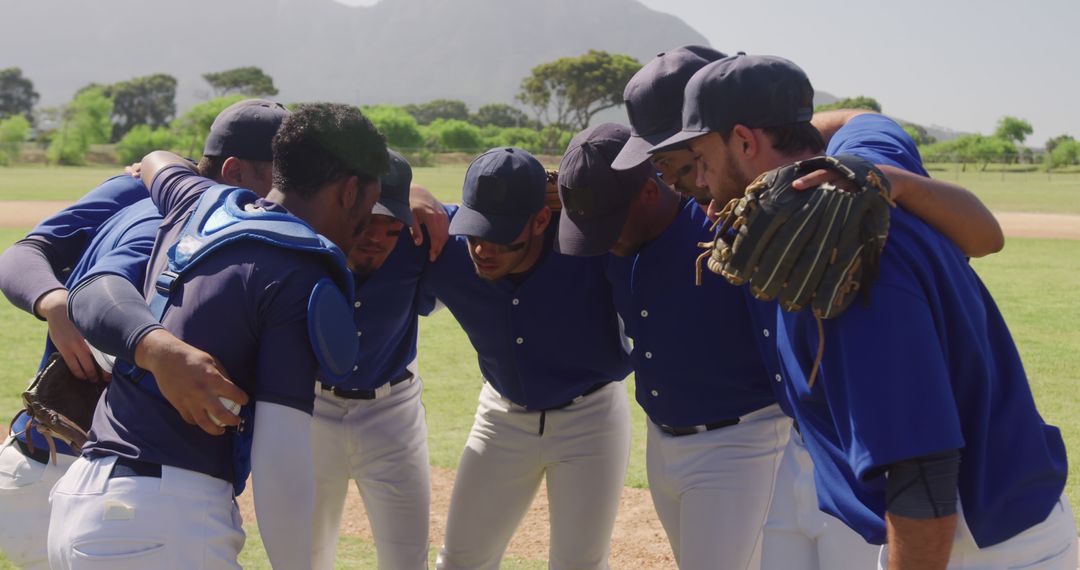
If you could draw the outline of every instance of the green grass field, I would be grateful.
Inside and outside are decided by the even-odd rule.
[[[1062,428],[1073,464],[1067,491],[1074,504],[1080,504],[1077,462],[1080,452],[1080,419],[1075,415],[1080,394],[1075,388],[1080,379],[1080,331],[1074,323],[1080,322],[1080,241],[1009,239],[1003,252],[973,263],[997,301],[1019,346],[1039,407],[1047,421]],[[474,352],[449,312],[443,311],[421,322],[420,356],[429,426],[432,464],[453,469],[471,424],[480,383]],[[39,360],[45,326],[5,303],[0,303],[0,357],[6,366],[0,367],[0,417],[10,417],[20,407],[19,396]],[[116,171],[111,169],[0,168],[0,200],[69,199]],[[1080,198],[1080,174],[1056,176],[1046,185],[979,190],[996,184],[993,172],[981,181],[972,173],[970,185],[992,205],[1016,203],[1030,191],[1046,200],[1071,193]],[[453,201],[458,195],[464,166],[416,168],[416,181],[431,188],[442,200]],[[644,487],[644,416],[634,404],[634,440],[627,485]],[[374,552],[371,544],[348,536],[342,540],[339,567],[374,567]],[[245,567],[268,568],[255,525],[248,524],[249,539],[242,559]],[[0,250],[25,235],[26,229],[0,229]],[[546,567],[542,561],[511,560],[503,567],[525,569]],[[1074,198],[1047,210],[1080,213],[1080,202]],[[12,568],[0,556],[0,569]],[[29,188],[48,193],[48,198],[31,192]],[[1040,176],[1011,173],[1007,176]],[[947,172],[936,174],[948,180]],[[627,387],[632,392],[632,378]]]
[[[970,165],[962,172],[957,165],[933,165],[932,176],[961,184],[976,193],[992,210],[1003,211],[1069,213],[1080,214],[1080,172],[1059,173],[998,171],[982,172]],[[0,169],[0,200],[74,200],[106,178],[121,171],[116,167],[64,167],[18,166]],[[447,202],[459,201],[466,164],[414,168],[414,180],[429,189],[440,199]]]

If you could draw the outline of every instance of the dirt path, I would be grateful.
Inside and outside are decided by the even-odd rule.
[[[1022,213],[1013,212],[995,212],[1007,236],[1014,237],[1080,239],[1080,215],[1072,214]],[[0,228],[28,228],[34,226],[37,222],[67,206],[69,202],[59,201],[0,201]]]
[[[664,532],[656,516],[648,489],[624,488],[613,537],[610,562],[612,568],[645,568],[652,569],[675,568],[674,560]],[[542,485],[540,492],[512,540],[508,550],[509,555],[532,560],[546,560],[548,556],[548,519],[546,490]],[[430,523],[430,539],[432,545],[441,545],[443,538],[454,476],[452,470],[432,466],[432,499]],[[367,515],[355,486],[350,484],[341,531],[342,535],[359,537],[368,541],[373,541]],[[239,503],[246,524],[255,521],[251,491],[240,496]]]

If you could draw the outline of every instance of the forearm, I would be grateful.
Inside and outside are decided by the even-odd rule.
[[[144,185],[148,188],[152,187],[153,181],[158,172],[169,166],[176,165],[184,165],[194,171],[193,166],[190,161],[176,154],[166,151],[158,150],[146,155],[141,162],[141,170],[140,175]]]
[[[255,409],[255,429],[252,450],[252,482],[258,527],[271,564],[275,568],[305,569],[311,567],[312,549],[311,522],[314,510],[314,490],[315,482],[310,443],[311,416],[295,409],[268,402],[258,402]]]
[[[107,353],[136,363],[136,349],[142,339],[152,331],[163,327],[150,311],[141,293],[127,279],[114,275],[99,275],[81,284],[72,291],[68,303],[70,319],[90,343]]]
[[[944,570],[947,566],[949,559],[958,518],[957,514],[933,519],[914,519],[886,513],[888,560],[888,570]]]
[[[0,289],[14,306],[43,319],[44,315],[37,311],[39,301],[48,293],[52,291],[65,289],[64,285],[57,277],[46,251],[47,245],[36,241],[26,240],[17,243],[7,249],[0,257]]]
[[[940,180],[925,177],[897,168],[885,165],[879,165],[891,183],[893,197],[898,204],[923,220],[950,239],[969,257],[979,257],[1000,251],[1004,245],[1004,236],[997,220],[987,207],[971,192],[957,185]]]

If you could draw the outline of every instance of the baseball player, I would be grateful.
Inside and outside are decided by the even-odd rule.
[[[92,381],[98,376],[89,346],[67,317],[67,292],[91,274],[114,274],[141,285],[161,218],[140,179],[116,175],[73,204],[47,219],[0,256],[0,288],[12,303],[46,320],[49,330],[42,362],[53,352],[59,352],[75,375]],[[63,441],[55,440],[56,460],[50,462],[48,441],[29,424],[29,416],[21,411],[12,422],[12,434],[0,449],[0,500],[4,513],[1,547],[10,561],[23,568],[47,567],[46,541],[49,517],[48,492],[77,455]],[[224,183],[237,184],[254,162],[268,161],[272,133],[251,132],[251,126],[225,111],[216,121],[208,137],[200,171]],[[243,143],[263,135],[261,147]],[[253,185],[263,195],[270,189]],[[112,362],[103,362],[106,374]],[[64,283],[57,278],[66,274]]]
[[[761,531],[773,492],[775,473],[792,423],[778,407],[751,329],[751,322],[742,291],[716,276],[695,287],[694,262],[700,253],[696,243],[711,240],[710,223],[701,207],[658,180],[653,167],[645,160],[625,172],[613,170],[610,165],[630,138],[629,129],[608,122],[581,132],[571,142],[559,168],[559,184],[563,205],[558,238],[561,252],[577,255],[615,254],[607,259],[607,275],[612,284],[616,306],[634,345],[631,357],[636,379],[636,398],[647,414],[647,474],[654,504],[680,568],[739,569],[760,568]],[[701,357],[723,349],[723,367],[714,359]]]
[[[777,392],[795,418],[813,461],[819,506],[875,544],[883,544],[879,565],[883,568],[1076,568],[1077,560],[1076,526],[1063,491],[1067,468],[1064,445],[1058,429],[1043,422],[1035,407],[1019,356],[995,304],[956,246],[909,213],[895,208],[877,279],[866,303],[855,303],[844,315],[823,323],[825,350],[812,390],[808,386],[819,342],[817,321],[807,312],[771,314],[776,327]],[[703,67],[686,86],[682,131],[660,145],[687,143],[700,162],[699,181],[707,184],[715,200],[738,195],[758,173],[820,153],[822,140],[810,123],[813,88],[801,69],[782,58],[739,55]],[[875,163],[892,165],[889,179],[902,179],[907,173],[924,174],[914,143],[895,122],[874,113],[852,118],[832,136],[827,152],[856,154]],[[794,144],[778,150],[773,143],[782,135]],[[786,568],[784,559],[766,563]]]
[[[551,525],[550,568],[607,568],[609,545],[628,460],[630,435],[627,397],[621,381],[630,369],[602,260],[567,256],[553,250],[556,228],[545,205],[546,173],[534,156],[519,148],[496,148],[474,159],[466,174],[461,207],[452,211],[449,241],[440,258],[426,271],[421,285],[426,295],[436,297],[455,315],[476,350],[484,381],[474,422],[458,467],[443,544],[436,563],[439,569],[495,569],[542,481],[547,480]]]
[[[619,307],[625,322],[641,321],[627,329],[645,331],[653,338],[699,339],[710,344],[683,353],[707,353],[716,348],[715,331],[730,332],[722,345],[736,347],[725,354],[745,359],[718,370],[694,370],[700,359],[683,359],[676,365],[657,368],[662,374],[643,372],[657,365],[657,358],[635,360],[639,398],[647,412],[657,405],[642,380],[653,375],[664,385],[672,378],[710,378],[687,392],[676,410],[691,409],[702,402],[702,391],[713,387],[720,395],[726,389],[712,379],[718,374],[746,374],[756,364],[764,379],[775,376],[766,372],[756,350],[742,346],[756,338],[764,342],[761,350],[776,352],[766,328],[750,327],[750,335],[734,334],[736,326],[715,327],[717,322],[750,324],[742,293],[721,279],[706,278],[700,288],[678,289],[689,286],[689,280],[672,279],[647,281],[649,261],[671,265],[670,270],[650,272],[669,276],[691,271],[693,260],[700,252],[695,243],[712,241],[711,222],[684,201],[680,203],[660,181],[625,180],[625,175],[611,172],[598,157],[585,170],[601,173],[569,180],[563,191],[570,198],[578,191],[597,196],[596,188],[606,188],[605,200],[586,202],[584,207],[563,209],[563,217],[570,227],[559,235],[566,252],[569,239],[615,243],[613,268],[618,268],[632,293],[621,298],[654,305],[672,299],[694,299],[703,294],[711,301],[671,303],[665,312],[686,326],[688,333],[650,330],[661,325],[656,310],[647,310],[648,318],[639,318],[633,307]],[[692,153],[685,147],[669,148],[650,156],[650,147],[680,131],[683,91],[690,78],[704,66],[723,57],[719,52],[700,46],[684,46],[660,54],[633,77],[623,93],[633,130],[610,167],[631,173],[649,159],[663,179],[700,204],[710,201],[706,188],[698,186]],[[679,536],[679,508],[662,511],[661,481],[679,481],[701,494],[707,490],[697,482],[695,469],[709,469],[712,464],[704,459],[681,470],[662,463],[659,443],[681,441],[671,438],[650,438],[650,489],[678,559],[685,567],[698,567],[710,547],[723,554],[724,564],[741,568],[747,559],[758,565],[760,544],[752,540],[734,540],[731,528],[759,531],[761,518],[754,520],[754,508],[716,509],[700,516],[688,528],[711,529],[696,540]],[[820,568],[866,568],[878,553],[849,528],[816,508],[810,463],[795,432],[785,451],[775,500],[799,511],[799,521],[814,521],[798,539],[819,546],[817,556],[790,557],[791,561],[821,562]],[[966,247],[969,255],[981,255],[1001,248],[1002,233],[992,214],[968,192],[953,185],[923,178],[906,186],[907,192],[894,194],[899,202]],[[831,134],[854,112],[846,111],[815,115],[814,126]],[[740,477],[738,464],[724,463],[725,473],[752,488],[762,479],[752,470]],[[725,443],[720,433],[712,435],[718,445],[693,449],[698,458],[723,457]],[[718,488],[711,493],[719,500],[742,500],[755,495],[720,489],[721,478],[714,478]],[[779,530],[765,533],[766,544],[792,542]],[[695,510],[698,498],[688,491],[676,505],[686,504]],[[740,556],[742,543],[759,548],[750,557]],[[792,498],[795,489],[809,497]],[[583,253],[597,253],[601,249],[578,249]],[[714,536],[732,537],[731,544]],[[596,144],[582,144],[580,153]],[[696,544],[698,554],[686,557]],[[685,234],[684,239],[671,239],[673,234]],[[804,470],[791,469],[797,460]],[[755,507],[767,508],[768,498]],[[607,227],[597,221],[606,215]]]
[[[390,150],[390,173],[381,179],[381,195],[373,210],[372,219],[348,257],[356,282],[355,327],[360,346],[353,372],[346,381],[334,386],[320,384],[315,400],[312,424],[312,444],[314,463],[319,466],[315,474],[314,569],[332,568],[348,483],[354,479],[363,499],[374,536],[379,569],[427,568],[430,497],[430,480],[426,424],[416,360],[420,276],[427,265],[427,247],[418,247],[410,240],[398,239],[403,229],[414,225],[410,204],[411,169],[404,157]]]
[[[177,156],[158,151],[142,162],[142,176],[164,217],[144,284],[148,305],[129,299],[105,275],[86,281],[71,294],[72,319],[90,342],[118,356],[114,377],[99,405],[84,453],[53,488],[49,546],[50,565],[57,568],[109,567],[234,567],[244,540],[234,495],[242,491],[248,468],[254,473],[254,496],[260,531],[272,566],[288,568],[311,567],[311,532],[298,532],[293,520],[312,521],[314,476],[310,446],[310,421],[317,370],[326,381],[347,375],[356,357],[355,329],[349,312],[353,282],[341,250],[350,251],[366,224],[379,191],[377,175],[385,171],[388,159],[384,139],[355,107],[329,104],[303,105],[285,119],[273,141],[273,187],[266,199],[198,176]],[[215,437],[190,424],[163,398],[163,377],[146,372],[144,364],[171,360],[156,338],[162,324],[181,338],[217,357],[206,362],[234,382],[239,395],[245,422],[226,437]],[[258,122],[271,109],[251,109],[249,117]],[[222,418],[209,414],[204,420],[224,426]]]

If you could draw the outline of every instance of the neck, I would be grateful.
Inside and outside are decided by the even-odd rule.
[[[674,222],[681,208],[681,200],[679,196],[676,192],[668,190],[662,190],[660,194],[660,198],[654,215],[649,217],[645,231],[644,241],[643,245],[652,241],[660,235]]]
[[[522,260],[511,272],[513,274],[519,274],[527,272],[534,268],[543,253],[547,243],[547,231],[545,228],[545,232],[536,239],[532,240],[528,246],[527,254]]]
[[[324,233],[321,229],[323,226],[323,217],[320,213],[321,209],[314,203],[314,200],[308,200],[293,194],[287,194],[275,187],[266,195],[266,200],[279,204],[285,208],[291,214],[305,221],[319,232]]]

